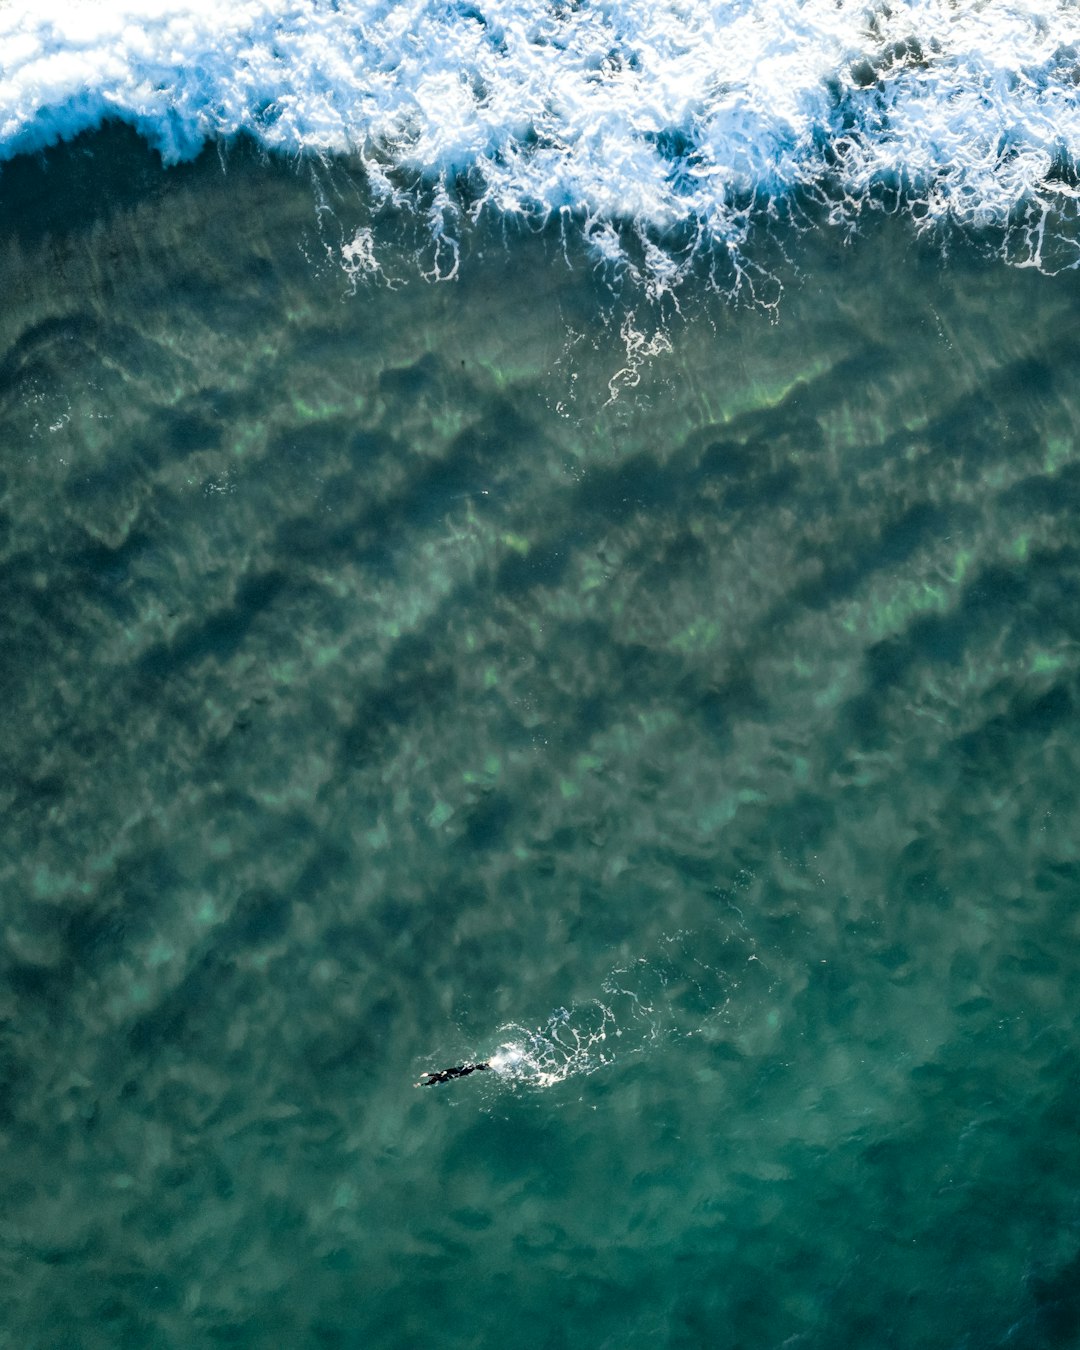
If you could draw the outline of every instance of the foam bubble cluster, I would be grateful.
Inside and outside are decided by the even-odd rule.
[[[247,133],[275,152],[361,155],[375,189],[405,200],[416,183],[451,213],[467,201],[538,220],[565,212],[581,223],[599,253],[619,254],[618,230],[631,224],[656,252],[645,267],[654,274],[670,265],[672,233],[739,252],[756,220],[815,197],[832,217],[851,218],[868,204],[909,211],[922,227],[940,222],[1005,231],[1014,260],[1054,269],[1080,262],[1070,225],[1078,203],[1080,45],[1073,0],[877,0],[502,0],[125,0],[69,0],[43,7],[30,0],[0,3],[0,157],[36,150],[114,117],[132,123],[170,163],[195,155],[208,140]]]
[[[569,1009],[562,1008],[553,1013],[543,1027],[533,1029],[517,1024],[508,1024],[499,1029],[504,1038],[488,1061],[489,1068],[508,1082],[521,1086],[543,1088],[552,1087],[570,1078],[593,1073],[612,1061],[608,1040],[622,1035],[615,1011],[600,999]]]

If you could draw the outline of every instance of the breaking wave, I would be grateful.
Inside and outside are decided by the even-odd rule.
[[[169,163],[193,157],[208,143],[247,134],[272,152],[356,159],[377,199],[421,207],[440,231],[461,216],[489,209],[535,223],[561,216],[582,231],[598,256],[625,263],[627,230],[634,236],[642,274],[667,283],[704,246],[736,260],[761,222],[803,216],[854,225],[865,208],[907,212],[920,230],[944,226],[990,233],[1010,261],[1054,271],[1080,264],[1078,164],[1080,160],[1080,48],[1072,0],[877,0],[665,0],[237,0],[71,0],[44,8],[25,0],[0,0],[0,159],[35,151],[116,118],[133,125]]]

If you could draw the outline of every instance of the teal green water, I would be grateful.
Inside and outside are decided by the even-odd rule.
[[[19,1347],[903,1347],[1068,1347],[1080,1340],[1080,733],[1080,278],[1005,269],[959,249],[945,262],[896,221],[789,242],[776,313],[688,296],[664,321],[552,238],[473,230],[456,281],[418,282],[405,223],[371,219],[344,173],[212,155],[170,174],[111,132],[0,177],[0,624],[0,897],[0,1345]],[[526,1048],[532,1068],[417,1089],[421,1073],[491,1054],[507,1041]],[[383,274],[348,276],[340,248],[372,224]]]

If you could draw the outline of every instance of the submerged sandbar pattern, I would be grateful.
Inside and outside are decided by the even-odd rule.
[[[241,149],[164,172],[140,144],[111,131],[4,170],[0,256],[0,620],[3,624],[0,1007],[0,1341],[20,1346],[971,1346],[1048,1347],[1074,1343],[1080,1226],[1077,1124],[1080,610],[1080,299],[1070,279],[995,266],[961,245],[946,265],[898,218],[782,241],[780,315],[697,297],[666,318],[638,292],[611,293],[593,255],[552,230],[518,237],[482,220],[464,235],[454,284],[419,284],[408,220],[368,210],[340,166],[322,176]],[[340,266],[361,212],[380,270]],[[418,1093],[422,1075],[480,1060],[495,1069]]]

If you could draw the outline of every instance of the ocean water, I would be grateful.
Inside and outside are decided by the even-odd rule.
[[[1072,5],[784,3],[388,5],[256,0],[227,9],[174,0],[32,7],[7,0],[0,26],[0,1347],[424,1347],[1039,1350],[1080,1344],[1080,297],[1078,51]],[[425,1074],[477,1061],[492,1068],[430,1088]]]

